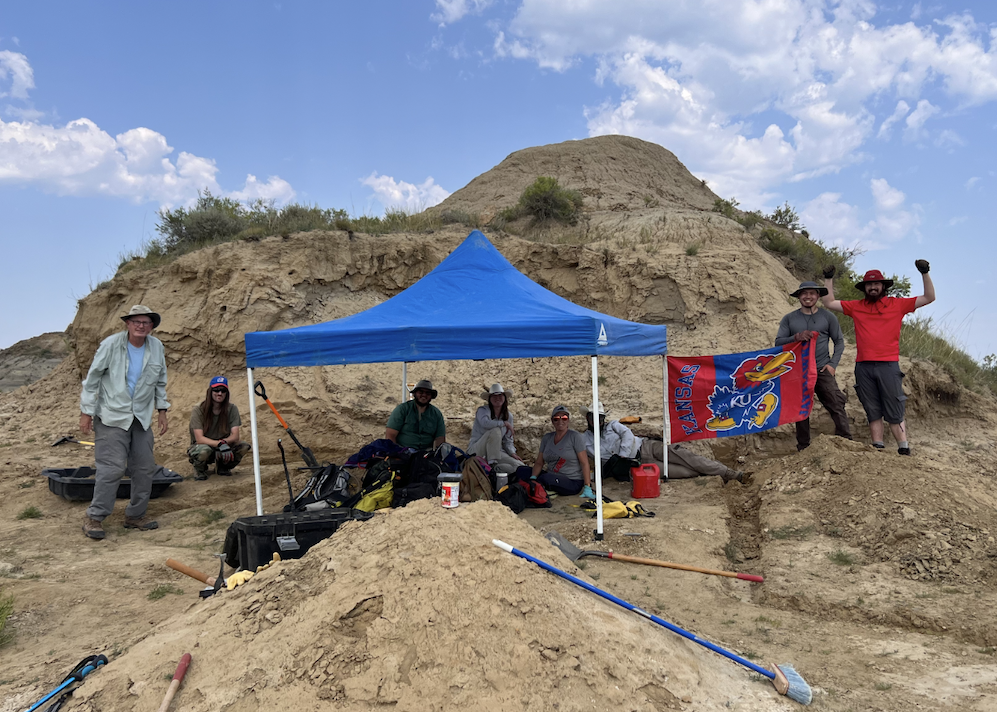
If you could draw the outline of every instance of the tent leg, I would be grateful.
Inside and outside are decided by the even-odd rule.
[[[663,449],[664,453],[663,462],[664,470],[662,474],[666,482],[668,479],[668,466],[668,447],[670,443],[670,414],[668,406],[668,381],[667,356],[662,354],[663,376]]]
[[[593,400],[591,410],[593,414],[594,432],[594,472],[597,513],[597,527],[594,533],[596,541],[602,541],[604,537],[602,492],[600,434],[598,407],[599,400],[598,387],[598,363],[597,356],[592,356],[592,382]]]
[[[402,403],[406,402],[408,394],[407,385],[407,362],[402,361],[402,397],[401,401]]]
[[[261,475],[260,466],[260,457],[254,386],[253,368],[247,368],[247,374],[249,397],[249,410],[251,425],[251,432],[254,472],[256,505],[257,512],[257,516],[263,516]]]

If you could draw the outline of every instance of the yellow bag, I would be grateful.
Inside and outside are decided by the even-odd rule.
[[[390,507],[393,496],[393,483],[389,481],[376,490],[364,496],[353,508],[367,512],[372,512],[379,509]]]
[[[603,503],[603,519],[622,518],[629,518],[633,515],[624,503],[619,501],[615,501],[611,502]]]

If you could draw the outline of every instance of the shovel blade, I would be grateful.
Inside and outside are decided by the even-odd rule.
[[[546,538],[570,560],[576,562],[583,554],[582,550],[575,546],[557,531],[551,531],[546,534]]]

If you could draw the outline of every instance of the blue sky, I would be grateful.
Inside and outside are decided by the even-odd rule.
[[[609,133],[631,134],[664,145],[719,194],[766,213],[789,200],[814,238],[865,250],[855,266],[907,274],[921,290],[913,259],[931,259],[939,300],[925,311],[977,358],[997,351],[997,314],[985,275],[995,256],[992,206],[997,185],[997,7],[992,3],[771,0],[446,0],[345,2],[170,2],[169,4],[36,2],[7,6],[0,22],[0,239],[7,269],[0,283],[0,348],[45,331],[64,329],[75,313],[75,300],[112,274],[121,256],[153,237],[158,209],[188,204],[202,188],[247,201],[259,197],[375,214],[394,206],[416,210],[436,203],[520,148]]]

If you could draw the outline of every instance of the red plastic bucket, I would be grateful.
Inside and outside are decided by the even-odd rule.
[[[660,497],[660,470],[657,464],[649,463],[631,469],[632,488],[631,495],[634,499],[655,498]]]

